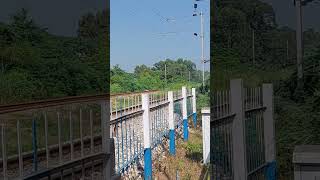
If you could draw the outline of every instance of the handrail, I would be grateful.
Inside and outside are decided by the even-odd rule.
[[[56,106],[68,104],[80,103],[96,101],[108,99],[108,97],[111,95],[107,94],[102,94],[98,95],[94,95],[80,96],[75,96],[60,98],[46,100],[36,101],[24,103],[5,105],[0,106],[0,114],[4,114],[9,113],[22,111],[40,108],[43,108]]]
[[[160,92],[160,90],[148,90],[150,91],[137,92],[123,93],[117,93],[109,95],[112,97],[117,96],[134,95],[143,93],[147,93]]]
[[[3,114],[16,112],[34,109],[41,108],[51,107],[56,106],[68,104],[81,103],[90,102],[94,101],[107,100],[111,98],[111,97],[129,95],[140,94],[144,92],[138,92],[136,93],[123,93],[111,94],[111,95],[107,93],[95,95],[74,96],[70,96],[61,98],[56,98],[44,100],[34,101],[23,103],[12,104],[4,105],[0,105],[0,115]],[[154,90],[152,91],[144,91],[147,92],[156,92],[159,90]]]

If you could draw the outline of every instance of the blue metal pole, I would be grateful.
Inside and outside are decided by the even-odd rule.
[[[197,125],[197,113],[193,113],[193,119],[194,127],[198,126]]]
[[[145,175],[144,179],[147,180],[151,180],[152,178],[152,165],[151,152],[151,148],[145,148],[144,151],[144,175]]]
[[[137,139],[135,135],[134,128],[133,129],[133,133],[132,131],[133,135],[133,142],[134,154],[134,158],[136,158],[136,154],[138,154],[136,152],[137,146],[138,148],[137,143]]]
[[[132,156],[132,140],[133,142],[132,137],[131,131],[132,133],[131,128],[131,124],[129,124],[129,136],[130,142],[129,140],[130,148],[130,161],[133,159],[131,158],[135,156]]]
[[[123,170],[124,166],[124,138],[123,140],[124,137],[123,132],[123,128],[122,123],[123,125],[123,120],[121,117],[120,121],[121,125],[120,123],[121,129],[121,146],[122,144],[121,148],[122,158],[121,166],[121,170]]]
[[[118,122],[116,122],[116,129],[117,133],[116,131],[117,146],[117,160],[118,164],[117,162],[118,166],[118,170],[120,173],[120,145],[119,134],[118,130],[119,132]]]
[[[170,145],[169,143],[170,147],[169,145],[169,151],[171,155],[175,155],[176,154],[175,145],[175,133],[174,129],[170,129],[169,133]]]
[[[36,126],[36,122],[33,118],[32,123],[32,141],[33,157],[33,171],[37,171],[38,167],[37,156],[37,139]]]
[[[187,91],[185,86],[183,86],[181,91],[182,93],[182,115],[183,121],[184,141],[187,141],[188,139],[188,124],[187,107]]]
[[[188,123],[187,119],[183,119],[183,123],[184,129],[183,128],[184,134],[184,141],[187,141],[188,139]]]
[[[126,137],[125,135],[126,141],[126,161],[127,163],[129,159],[128,154],[129,156],[128,152],[129,154],[128,149],[128,139],[127,132],[128,134],[127,125],[127,119],[125,119],[125,129]]]
[[[276,166],[276,161],[275,161],[268,163],[268,165],[266,170],[266,174],[267,180],[276,180],[277,178],[276,174],[276,170],[277,164]]]

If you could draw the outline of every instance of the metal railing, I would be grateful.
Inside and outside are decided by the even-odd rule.
[[[147,177],[150,168],[151,150],[163,142],[164,137],[170,139],[170,150],[175,149],[175,133],[171,131],[181,130],[188,133],[188,127],[183,122],[196,113],[195,104],[195,90],[188,89],[182,86],[182,89],[174,92],[170,91],[152,91],[141,93],[90,96],[72,97],[16,105],[0,106],[1,144],[0,176],[4,179],[12,179],[17,178],[22,179],[64,177],[80,178],[89,175],[94,179],[101,178],[111,178],[113,171],[119,175],[125,175],[131,167],[137,168],[144,165],[144,176]]]
[[[112,109],[111,112],[111,135],[114,139],[115,145],[115,153],[116,173],[126,175],[131,168],[137,168],[144,166],[145,176],[148,176],[146,169],[150,168],[146,162],[146,152],[150,147],[150,151],[162,143],[165,138],[169,139],[170,129],[176,130],[178,131],[183,129],[183,104],[184,97],[187,97],[187,92],[184,96],[182,89],[188,89],[183,87],[181,90],[173,91],[156,91],[131,94],[124,94],[112,96],[110,101]],[[190,116],[195,113],[195,110],[191,109],[186,113]],[[188,98],[191,100],[196,97],[189,94]],[[170,128],[171,120],[174,127],[175,128]],[[192,107],[192,101],[187,105]],[[170,92],[172,93],[172,97],[169,97]],[[173,117],[170,117],[171,110]],[[190,88],[188,92],[192,91]]]
[[[183,122],[182,106],[183,100],[182,102],[183,98],[182,95],[181,90],[177,90],[179,91],[175,91],[173,92],[174,106],[174,112],[175,126],[179,129],[181,129]]]
[[[274,123],[273,121],[272,84],[265,84],[261,87],[251,88],[244,88],[241,78],[230,82],[230,90],[212,92],[212,101],[210,126],[210,130],[203,129],[203,133],[210,133],[210,149],[204,149],[207,155],[210,151],[210,163],[212,168],[211,172],[214,179],[266,179],[265,173],[269,163],[275,161]],[[207,110],[203,110],[203,120],[207,121],[210,114]],[[205,143],[204,148],[209,148]],[[209,135],[203,134],[204,137]]]
[[[83,96],[42,101],[20,104],[4,106],[0,106],[1,145],[0,176],[4,179],[25,179],[62,177],[85,178],[89,173],[92,179],[99,178],[111,178],[112,172],[112,151],[108,148],[112,148],[112,144],[108,144],[109,140],[109,122],[107,116],[108,108],[107,103],[108,95],[100,95],[96,96]],[[76,162],[82,162],[74,166],[69,166]]]
[[[213,102],[214,106],[213,109],[213,119],[210,124],[212,132],[210,139],[212,143],[211,144],[210,151],[212,156],[211,158],[212,168],[212,173],[214,173],[217,178],[227,179],[232,177],[233,172],[232,167],[232,149],[233,145],[232,134],[232,122],[235,114],[231,112],[230,100],[230,90],[226,90],[224,91],[218,91],[213,93]]]
[[[264,178],[264,170],[266,167],[264,147],[264,133],[263,122],[264,124],[263,114],[266,107],[263,106],[262,97],[262,90],[260,86],[255,88],[244,88],[244,92],[245,126],[245,135],[247,168],[248,176],[248,180],[253,179],[259,179]]]
[[[142,123],[142,115],[143,111],[141,107],[142,103],[141,98],[141,94],[126,94],[122,95],[118,95],[112,96],[110,101],[111,103],[111,121],[110,125],[111,131],[111,135],[114,139],[115,145],[115,155],[116,173],[124,172],[130,164],[139,158],[141,158],[143,154],[143,133],[138,130],[143,128]]]

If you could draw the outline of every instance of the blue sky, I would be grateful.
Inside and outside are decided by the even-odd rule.
[[[128,71],[133,71],[136,65],[144,64],[150,66],[162,59],[168,58],[172,59],[183,58],[189,59],[196,63],[197,67],[200,68],[201,46],[200,38],[193,35],[194,32],[200,34],[200,16],[196,17],[192,16],[194,10],[193,6],[194,0],[110,0],[111,7],[110,22],[110,50],[111,66],[118,64],[124,69]],[[205,58],[208,59],[210,54],[209,50],[210,40],[210,31],[209,16],[210,12],[209,0],[204,0],[198,3],[198,11],[202,10],[204,12],[205,46]],[[209,70],[209,63],[205,69]]]

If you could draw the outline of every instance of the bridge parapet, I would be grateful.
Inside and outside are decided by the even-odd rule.
[[[171,154],[175,155],[175,144],[176,134],[182,130],[187,133],[189,127],[183,126],[183,113],[187,119],[192,115],[196,116],[196,110],[193,104],[196,100],[195,91],[193,96],[191,89],[188,96],[187,93],[182,87],[181,90],[171,91],[157,91],[138,93],[133,95],[127,94],[123,97],[125,95],[111,97],[112,110],[111,121],[112,136],[115,142],[115,150],[116,172],[125,176],[133,176],[130,172],[130,168],[137,169],[144,169],[144,176],[146,177],[150,176],[151,169],[152,157],[145,157],[152,155],[151,151],[164,141],[163,140],[167,138],[170,140],[169,147]]]
[[[63,98],[57,99],[5,106],[0,106],[0,120],[6,124],[1,124],[1,155],[0,176],[4,179],[42,179],[40,178],[71,177],[76,178],[84,177],[89,173],[93,178],[100,179],[111,179],[114,163],[112,143],[109,136],[109,105],[107,101],[109,95],[99,95],[97,96],[84,96]]]
[[[191,90],[184,87],[180,90],[171,92],[165,91],[148,91],[141,93],[124,94],[70,97],[29,103],[4,106],[0,106],[1,143],[0,176],[4,179],[27,179],[53,177],[72,177],[76,179],[89,175],[95,179],[109,179],[116,174],[127,176],[131,167],[137,170],[142,169],[145,177],[150,176],[151,168],[151,162],[145,163],[147,159],[151,161],[152,151],[167,138],[170,140],[170,148],[175,150],[175,141],[178,132],[188,133],[188,118],[196,115],[195,103],[196,99],[195,89]]]

